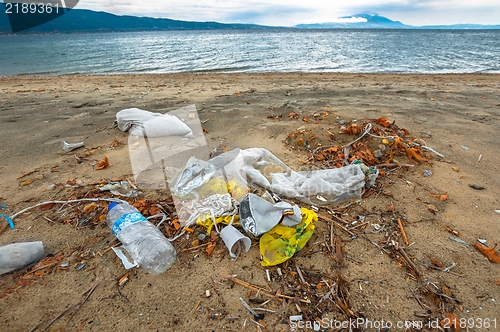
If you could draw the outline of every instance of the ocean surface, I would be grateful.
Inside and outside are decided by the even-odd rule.
[[[295,30],[255,30],[239,31],[174,31],[38,35],[0,36],[0,75],[35,74],[39,75],[82,74],[151,73],[196,72],[320,72],[379,73],[500,73],[500,30]]]

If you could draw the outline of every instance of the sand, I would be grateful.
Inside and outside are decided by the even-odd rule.
[[[469,330],[480,331],[479,324],[490,320],[490,331],[500,330],[500,265],[489,262],[472,244],[480,237],[492,248],[500,238],[500,176],[500,80],[498,75],[429,75],[268,73],[264,74],[199,74],[36,77],[22,76],[0,78],[0,131],[2,135],[0,166],[0,203],[6,202],[0,213],[9,215],[43,201],[68,198],[77,193],[94,188],[99,180],[123,177],[133,180],[127,145],[128,134],[112,127],[116,112],[124,108],[135,107],[156,112],[165,112],[192,104],[196,105],[209,145],[213,148],[223,142],[238,148],[264,147],[293,167],[306,167],[307,151],[292,151],[282,143],[287,134],[302,126],[319,134],[316,143],[329,144],[325,130],[339,132],[339,121],[376,119],[385,116],[442,154],[444,159],[432,154],[430,162],[395,171],[377,180],[379,191],[347,209],[343,218],[350,221],[361,215],[367,223],[358,237],[353,239],[338,227],[334,227],[335,238],[343,240],[344,266],[340,267],[324,245],[329,239],[331,221],[319,220],[313,237],[306,248],[281,267],[286,276],[280,277],[275,267],[261,267],[257,244],[234,262],[220,243],[209,258],[204,250],[180,252],[190,241],[175,242],[179,253],[176,264],[162,276],[152,276],[139,269],[126,271],[109,246],[116,241],[104,223],[78,228],[58,213],[59,205],[47,210],[34,209],[14,219],[16,229],[6,229],[0,235],[0,245],[16,242],[43,240],[47,253],[71,255],[62,259],[63,268],[42,269],[38,276],[19,279],[27,270],[0,276],[0,331],[41,330],[68,307],[82,300],[82,294],[98,281],[98,285],[78,310],[72,308],[49,326],[46,330],[119,331],[241,331],[246,320],[246,332],[259,330],[238,299],[261,297],[221,277],[221,273],[237,275],[240,279],[304,298],[304,292],[325,295],[327,286],[303,284],[295,270],[299,266],[309,282],[318,274],[331,286],[339,275],[348,282],[351,313],[375,322],[392,322],[394,332],[398,321],[423,321],[426,315],[441,320],[444,310],[464,319],[475,319]],[[364,234],[383,247],[388,234],[375,232],[374,224],[393,225],[394,219],[401,218],[410,244],[404,249],[421,275],[415,280],[398,257],[389,257],[360,234]],[[295,301],[272,301],[262,306],[276,313],[267,312],[263,320],[268,331],[290,331],[288,316],[301,314]],[[320,319],[345,321],[349,317],[327,298],[329,304],[321,315],[303,303],[304,322]],[[443,312],[429,295],[421,292],[426,279],[440,286],[440,291],[455,300],[445,300]],[[83,142],[90,153],[80,164],[73,156],[84,152],[63,153],[60,141]],[[93,164],[107,155],[112,166],[98,172]],[[165,193],[145,191],[141,199],[166,199]],[[433,262],[445,268],[455,263],[450,273],[423,266]],[[463,240],[471,247],[449,240],[450,234]],[[314,113],[329,112],[324,120],[315,120]],[[117,281],[127,273],[129,279],[117,288]],[[449,198],[443,201],[428,194],[446,194]],[[298,113],[300,119],[289,119],[289,112]],[[484,186],[486,190],[474,190],[469,184]],[[109,147],[115,139],[125,145]],[[424,177],[423,170],[432,170],[432,176]],[[398,162],[409,163],[405,156],[400,156]],[[266,268],[273,280],[266,281]]]

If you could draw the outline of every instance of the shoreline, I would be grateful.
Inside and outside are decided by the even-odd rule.
[[[276,71],[268,72],[222,72],[206,71],[192,72],[153,73],[87,73],[53,74],[32,74],[0,75],[0,79],[10,79],[18,77],[21,78],[27,77],[38,78],[65,77],[90,77],[94,76],[99,77],[130,76],[169,76],[190,75],[194,76],[199,75],[289,75],[344,75],[348,76],[353,75],[382,75],[421,76],[465,76],[469,75],[474,76],[493,76],[500,75],[500,73],[477,72],[451,73],[417,73],[395,72],[336,72],[322,71],[314,72],[288,71],[280,72]]]

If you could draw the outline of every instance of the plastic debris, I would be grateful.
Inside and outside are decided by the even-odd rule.
[[[227,225],[220,233],[220,235],[225,244],[229,251],[231,258],[237,258],[237,255],[233,251],[234,246],[238,243],[243,243],[245,247],[246,252],[248,252],[251,246],[251,241],[249,237],[245,236],[232,225]]]
[[[122,181],[118,182],[112,182],[99,187],[100,191],[110,191],[112,194],[120,196],[134,198],[138,196],[139,192],[136,190],[130,190],[129,185],[127,181]]]
[[[465,146],[461,146],[461,148],[465,150],[469,150],[469,147]]]
[[[433,174],[431,170],[424,170],[422,173],[424,177],[428,177],[432,175]]]
[[[290,258],[298,251],[304,247],[314,232],[314,225],[318,218],[314,211],[303,208],[301,208],[302,216],[302,222],[298,225],[294,227],[287,227],[281,224],[279,224],[268,232],[262,235],[260,239],[260,252],[263,259],[261,263],[262,266],[273,266],[282,263]]]
[[[68,143],[63,140],[61,142],[62,148],[63,148],[65,152],[69,152],[84,146],[84,142],[72,143],[73,144]]]
[[[128,254],[125,249],[121,246],[119,247],[113,247],[111,248],[120,259],[125,269],[129,269],[138,266],[137,262],[127,256]]]
[[[181,136],[192,137],[193,135],[192,130],[184,122],[174,115],[167,114],[155,113],[135,108],[120,110],[116,115],[116,121],[119,129],[123,131],[128,131],[131,135],[138,136],[156,137],[175,136]]]
[[[29,242],[15,243],[3,246],[0,247],[0,275],[19,269],[27,265],[42,259],[45,255],[45,250],[42,241],[37,241],[35,242]]]
[[[15,228],[14,224],[12,220],[9,216],[2,214],[0,214],[0,217],[5,218],[8,222],[11,229],[14,229]]]
[[[291,227],[298,225],[302,219],[302,215],[299,207],[285,202],[280,202],[274,205],[262,198],[254,194],[247,194],[239,204],[239,212],[241,225],[246,231],[254,236],[258,236],[270,230],[282,220],[282,224],[286,226]]]
[[[469,247],[469,244],[466,242],[458,238],[451,236],[449,236],[450,239],[458,243],[460,243],[466,246],[467,247]]]

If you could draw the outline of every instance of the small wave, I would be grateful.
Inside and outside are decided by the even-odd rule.
[[[252,66],[249,65],[245,66],[225,67],[215,68],[205,69],[191,70],[188,72],[197,73],[214,73],[221,72],[219,73],[230,72],[247,71],[253,69],[251,68],[256,69]]]

